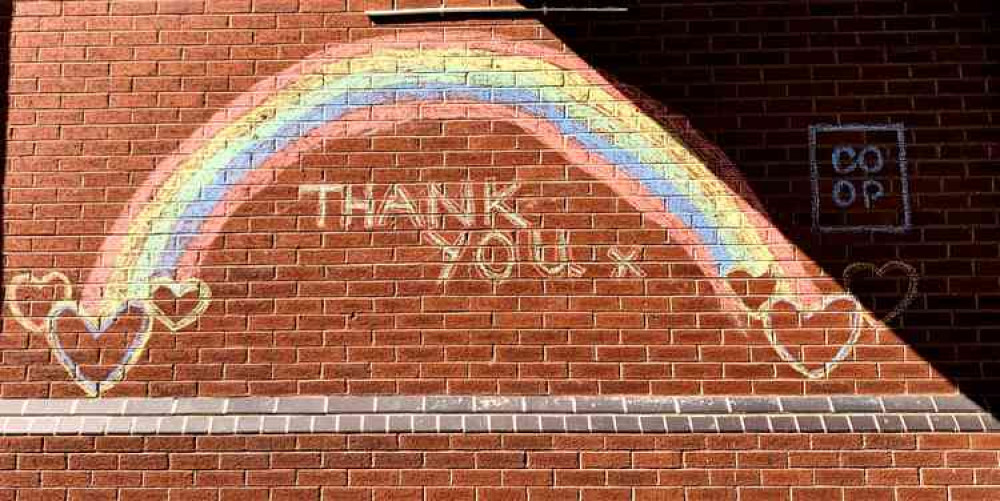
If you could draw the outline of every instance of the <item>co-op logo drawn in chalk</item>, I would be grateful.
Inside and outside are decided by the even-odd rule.
[[[878,232],[903,233],[911,227],[905,135],[904,125],[900,124],[876,125],[853,124],[849,125],[817,125],[810,127],[810,157],[812,173],[812,208],[814,228],[821,232]],[[867,137],[858,144],[837,143],[829,151],[821,145],[828,136],[838,137],[845,135]],[[894,162],[890,163],[891,146],[883,147],[866,138],[870,135],[893,135],[896,151]],[[881,216],[889,214],[895,219],[895,224],[885,224],[884,219],[866,218],[861,221],[851,217],[857,213]],[[824,218],[832,210],[840,212],[837,225]],[[892,178],[897,178],[896,190],[892,189]],[[897,166],[894,173],[891,163]]]
[[[834,148],[832,158],[833,169],[837,174],[848,175],[860,170],[865,173],[866,178],[862,183],[862,193],[865,209],[872,209],[874,203],[885,195],[885,188],[883,183],[874,177],[881,172],[884,166],[884,156],[881,149],[873,145],[866,145],[860,153],[850,146],[841,145]],[[833,184],[832,195],[833,202],[840,208],[848,208],[855,204],[858,198],[854,182],[843,178],[838,180]]]

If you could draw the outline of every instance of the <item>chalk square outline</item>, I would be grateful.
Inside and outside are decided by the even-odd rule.
[[[905,125],[901,123],[889,124],[817,124],[809,127],[809,150],[812,180],[812,206],[813,226],[814,230],[824,233],[856,233],[863,232],[904,233],[912,228],[911,211],[908,182],[907,159],[905,133]],[[820,224],[820,201],[819,186],[820,170],[817,155],[817,135],[822,132],[837,132],[839,131],[869,132],[874,131],[891,131],[896,133],[897,141],[897,165],[899,170],[903,210],[903,221],[901,225],[824,226]]]

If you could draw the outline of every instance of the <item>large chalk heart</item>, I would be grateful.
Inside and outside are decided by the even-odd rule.
[[[112,314],[100,317],[87,314],[75,301],[63,301],[53,306],[49,316],[46,338],[56,358],[74,381],[88,396],[95,397],[102,395],[123,380],[130,367],[134,365],[142,355],[151,335],[152,320],[144,302],[125,303]],[[92,337],[96,339],[113,327],[130,310],[137,311],[142,321],[136,332],[129,332],[125,334],[131,337],[122,356],[116,361],[108,374],[99,379],[93,379],[85,374],[81,365],[69,353],[63,343],[58,327],[59,319],[65,315],[71,315],[80,321]]]
[[[882,317],[882,322],[887,324],[902,314],[909,305],[917,298],[919,277],[915,267],[900,261],[890,261],[879,267],[871,263],[864,262],[854,263],[845,268],[842,275],[843,287],[851,291],[851,283],[854,276],[860,273],[865,272],[877,277],[883,277],[893,272],[902,272],[908,279],[907,289],[903,297],[894,307],[891,311]]]
[[[16,275],[10,281],[6,289],[5,300],[15,321],[28,332],[39,333],[46,332],[48,320],[44,318],[40,321],[33,321],[30,317],[25,315],[21,307],[23,302],[18,293],[23,288],[41,289],[50,287],[54,287],[54,301],[61,302],[71,300],[73,292],[71,281],[61,272],[50,272],[39,278],[30,273]]]
[[[752,311],[757,310],[767,299],[775,294],[778,282],[773,272],[769,272],[761,276],[756,277],[745,271],[741,270],[736,270],[725,277],[733,291],[743,302],[746,307]]]
[[[829,375],[838,364],[847,358],[860,336],[863,322],[863,311],[857,301],[853,297],[845,295],[836,295],[828,297],[812,309],[802,306],[799,301],[788,297],[773,297],[764,302],[758,310],[758,317],[762,322],[767,339],[777,354],[795,370],[806,377],[812,379],[820,379]],[[848,314],[850,319],[849,325],[850,331],[848,337],[831,359],[823,363],[822,367],[810,369],[805,362],[796,357],[787,346],[781,341],[775,328],[773,318],[779,310],[780,305],[790,305],[801,322],[807,322],[817,315],[835,313]],[[831,306],[843,302],[850,302],[853,310],[849,311],[837,310],[830,310]]]
[[[157,277],[150,280],[149,297],[147,304],[150,314],[162,323],[165,327],[174,332],[181,330],[195,322],[209,307],[211,300],[211,290],[207,284],[198,278],[190,278],[180,281],[165,277]],[[194,292],[197,296],[193,303],[193,308],[186,313],[178,313],[173,316],[169,315],[157,304],[158,300],[155,297],[156,292],[164,288],[173,295],[173,299],[179,303],[184,302],[183,298]]]

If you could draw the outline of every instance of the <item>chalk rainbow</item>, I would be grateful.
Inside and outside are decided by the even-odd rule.
[[[738,270],[758,278],[766,274],[780,280],[768,307],[782,302],[822,306],[850,296],[831,296],[796,278],[807,278],[792,246],[747,199],[714,173],[677,134],[643,112],[609,82],[576,56],[531,44],[495,40],[488,42],[463,42],[441,46],[406,45],[375,40],[336,47],[309,58],[247,92],[183,144],[174,156],[161,163],[130,203],[104,244],[101,261],[84,286],[80,310],[96,317],[114,316],[128,305],[148,300],[165,279],[179,279],[196,259],[196,250],[212,239],[226,218],[268,181],[267,169],[280,164],[311,138],[336,134],[330,126],[367,114],[372,109],[392,107],[416,114],[426,102],[467,106],[471,113],[520,121],[550,147],[566,153],[568,158],[607,184],[638,209],[669,228],[682,229],[698,263],[709,277],[723,278]],[[828,370],[808,370],[786,350],[778,353],[807,377],[822,377]],[[94,392],[103,393],[114,381],[103,381]],[[339,133],[351,134],[348,126]]]
[[[718,266],[710,275],[723,276],[739,268],[756,277],[766,273],[777,259],[770,244],[777,244],[769,228],[745,217],[754,211],[683,144],[596,74],[567,67],[565,54],[557,55],[539,49],[525,54],[506,44],[483,44],[456,48],[433,49],[376,47],[347,58],[334,53],[304,62],[276,79],[288,83],[224,127],[180,161],[158,168],[155,186],[133,202],[126,219],[128,228],[115,227],[125,240],[105,251],[115,256],[109,277],[92,281],[85,298],[92,298],[100,285],[126,287],[125,297],[144,297],[147,280],[158,275],[171,276],[194,236],[200,235],[206,218],[217,213],[228,192],[246,185],[251,173],[309,133],[358,109],[412,102],[479,102],[496,104],[516,109],[518,115],[546,120],[562,137],[549,138],[561,148],[581,148],[603,163],[617,167],[615,172],[604,171],[607,182],[648,212],[650,208],[667,214],[676,226],[688,227]],[[552,61],[561,56],[562,64]]]

